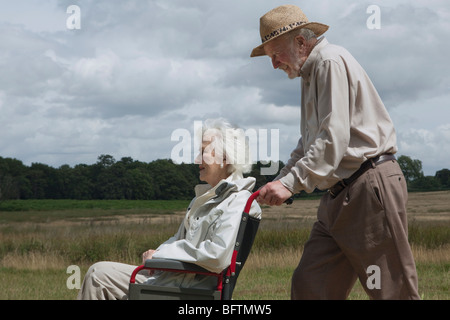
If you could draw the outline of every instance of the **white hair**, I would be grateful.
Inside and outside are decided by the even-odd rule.
[[[215,152],[215,157],[219,162],[228,165],[228,172],[242,174],[250,172],[252,167],[252,161],[248,142],[244,130],[238,127],[232,125],[226,120],[222,118],[216,119],[208,119],[203,122],[201,135],[197,133],[199,139],[201,136],[201,141],[211,141]]]
[[[296,29],[289,32],[284,35],[282,35],[291,40],[295,38],[296,36],[301,35],[305,38],[306,41],[311,40],[309,39],[317,38],[317,37],[314,32],[310,29],[306,28],[298,28],[300,29]]]

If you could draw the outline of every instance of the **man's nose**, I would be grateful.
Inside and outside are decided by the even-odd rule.
[[[276,69],[280,66],[280,63],[275,57],[273,58],[272,59],[273,68]]]

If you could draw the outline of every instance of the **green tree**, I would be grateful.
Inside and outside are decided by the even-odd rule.
[[[450,188],[450,170],[448,169],[442,169],[438,171],[437,171],[435,175],[435,177],[440,183],[444,188]]]
[[[32,163],[28,171],[26,176],[30,182],[31,186],[32,196],[30,196],[34,199],[42,199],[51,198],[48,193],[49,185],[51,185],[51,178],[55,178],[53,176],[50,178],[52,169],[47,165],[40,163]]]
[[[125,199],[136,200],[150,200],[155,198],[155,191],[153,187],[153,180],[149,171],[142,167],[131,169],[126,171],[124,178],[124,195]]]
[[[414,160],[412,159],[408,156],[403,155],[398,158],[398,163],[404,175],[407,182],[408,183],[417,179],[424,177],[424,175],[422,169],[422,163],[421,161],[416,159]]]
[[[102,167],[105,168],[111,167],[111,166],[115,164],[116,161],[115,160],[113,156],[109,155],[108,155],[103,154],[98,157],[98,161],[97,164]]]
[[[28,169],[20,160],[10,158],[6,158],[0,157],[0,200],[19,199],[26,199],[31,197],[31,187],[29,181],[26,176]]]
[[[424,176],[410,182],[409,189],[411,191],[432,191],[441,190],[442,188],[441,184],[440,184],[439,180],[435,179],[435,177],[431,176]]]
[[[161,160],[156,160],[149,164],[149,168],[153,178],[155,190],[155,198],[164,200],[181,199],[185,199],[190,198],[192,188],[181,170],[178,169],[177,165],[172,162],[172,160],[160,159]]]
[[[72,199],[83,200],[89,200],[94,199],[95,192],[94,191],[93,175],[92,174],[93,170],[92,166],[89,166],[85,164],[77,164],[73,169],[66,172],[69,176],[65,181],[67,182],[67,189],[66,198]]]
[[[96,188],[99,194],[101,199],[123,199],[125,198],[123,190],[124,188],[124,178],[126,170],[125,166],[120,162],[106,166],[102,169],[97,178],[96,184]]]

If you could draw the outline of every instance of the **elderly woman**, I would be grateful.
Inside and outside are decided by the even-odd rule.
[[[194,163],[199,164],[199,171],[200,180],[206,182],[195,187],[195,197],[191,202],[188,208],[184,219],[175,235],[162,244],[155,250],[151,249],[143,253],[142,260],[162,258],[194,263],[210,271],[219,273],[230,265],[233,250],[243,209],[255,185],[255,179],[251,177],[245,179],[242,174],[251,170],[250,154],[243,130],[232,127],[229,123],[222,119],[206,120],[199,135],[202,139],[201,152]],[[77,299],[126,299],[128,294],[128,287],[131,274],[137,266],[113,262],[100,262],[91,266],[86,275]],[[144,282],[166,286],[193,287],[210,287],[217,281],[212,277],[202,276],[191,274],[177,274],[158,271],[150,274],[145,270],[146,274],[137,274],[136,283]],[[252,216],[260,218],[262,211],[255,201],[248,213]]]

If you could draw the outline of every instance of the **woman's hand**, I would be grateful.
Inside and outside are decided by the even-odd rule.
[[[152,259],[153,254],[157,251],[155,250],[150,249],[148,250],[142,254],[142,263],[145,264],[145,261],[149,259]],[[154,274],[154,270],[148,270],[148,276],[152,276]]]
[[[142,254],[142,259],[144,265],[145,263],[145,261],[149,259],[152,259],[153,254],[157,251],[155,250],[150,249],[148,250]]]

